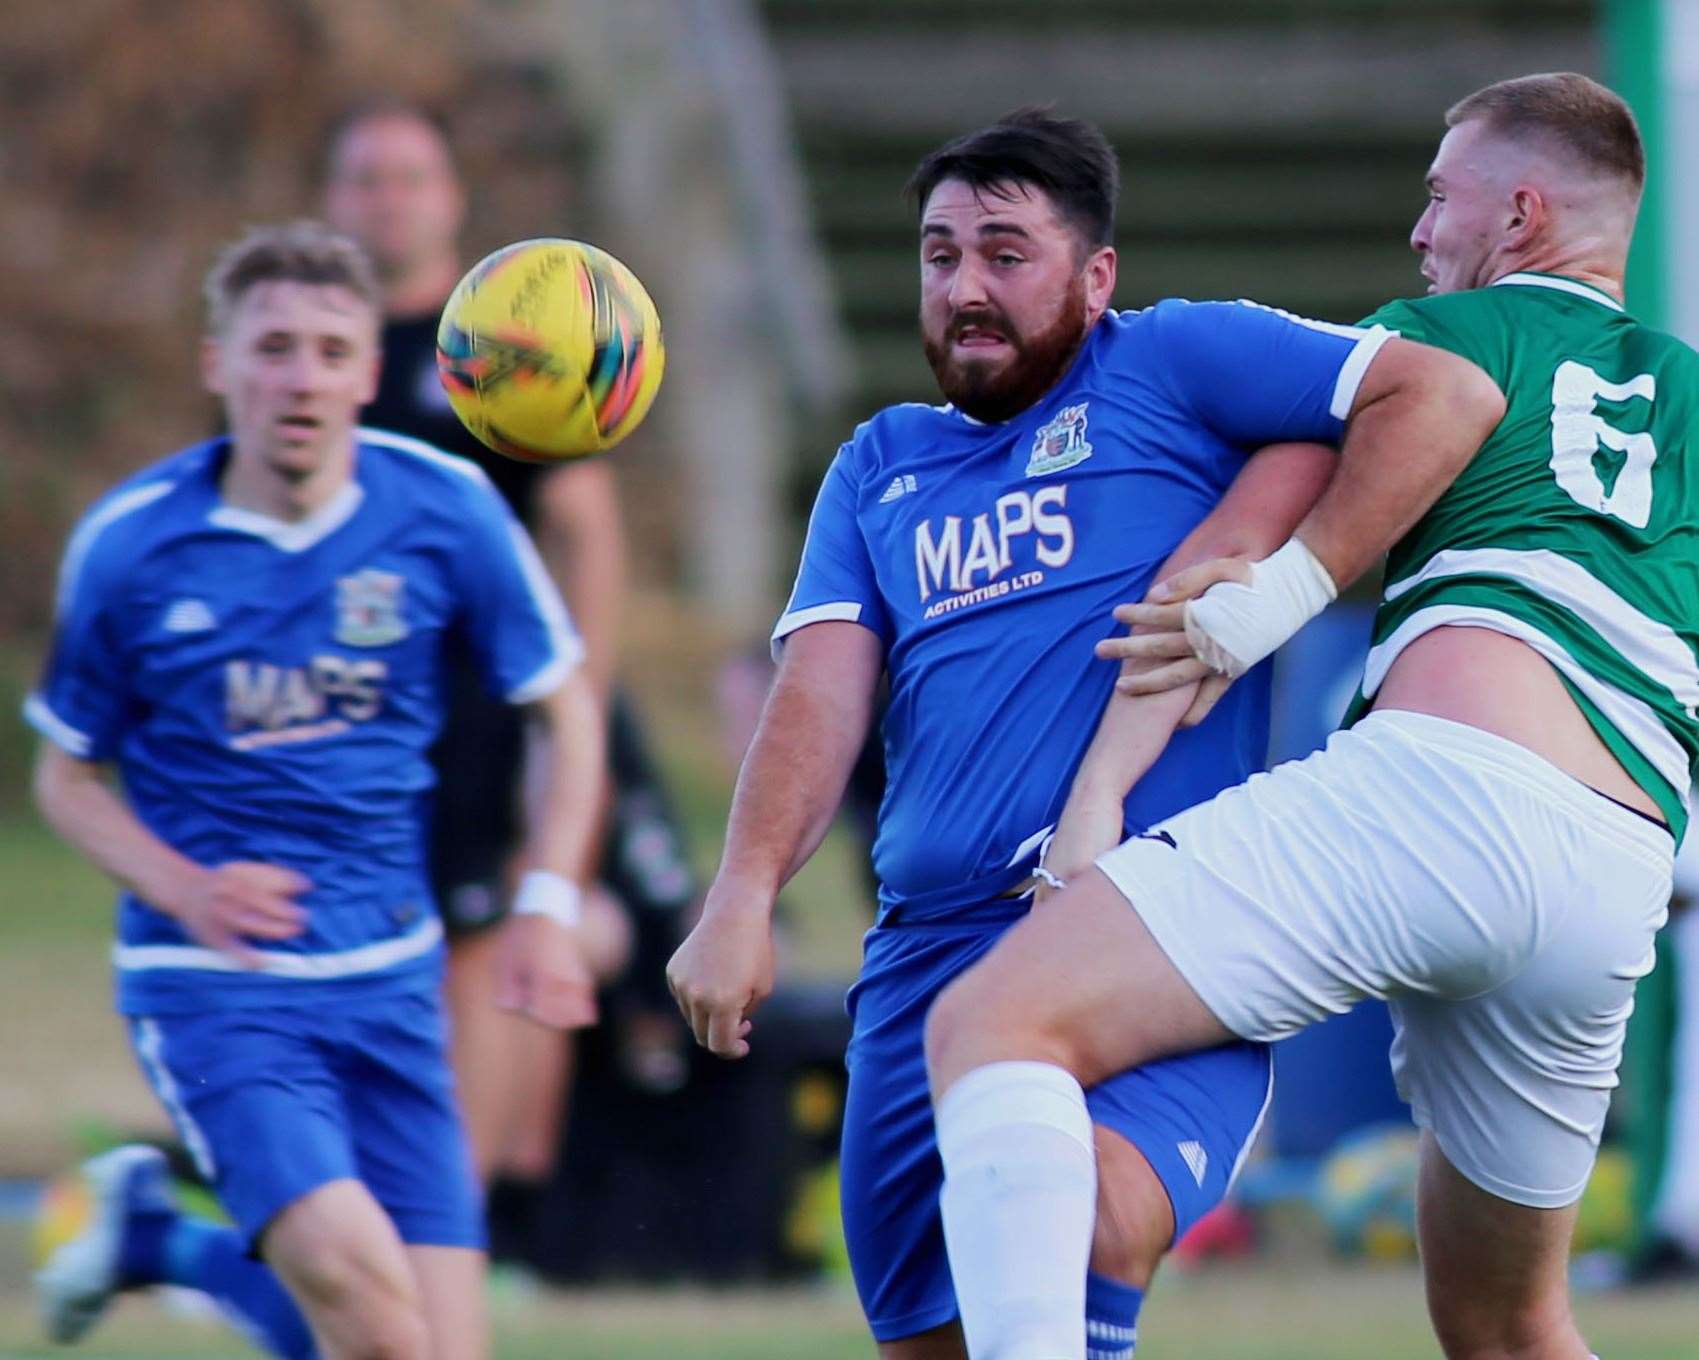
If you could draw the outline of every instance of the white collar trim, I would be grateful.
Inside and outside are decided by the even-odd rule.
[[[1567,278],[1533,273],[1518,272],[1496,279],[1491,286],[1517,285],[1541,287],[1570,294],[1602,304],[1617,312],[1625,311],[1622,304],[1604,292],[1590,286]]]
[[[208,522],[216,526],[262,538],[281,551],[297,554],[315,545],[333,533],[351,518],[363,501],[364,492],[359,483],[351,479],[324,505],[301,520],[286,521],[258,512],[221,503],[208,515]]]

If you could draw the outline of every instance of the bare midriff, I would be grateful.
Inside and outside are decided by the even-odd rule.
[[[1555,669],[1535,650],[1513,637],[1484,628],[1443,626],[1426,633],[1406,647],[1392,665],[1376,696],[1374,708],[1420,712],[1475,727],[1519,744],[1595,790],[1663,822],[1665,814],[1609,750],[1572,697]]]

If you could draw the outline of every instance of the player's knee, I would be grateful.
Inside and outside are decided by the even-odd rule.
[[[419,1301],[361,1291],[334,1293],[304,1307],[315,1333],[328,1339],[327,1355],[335,1360],[428,1360],[430,1349],[429,1331]]]
[[[384,1310],[381,1314],[365,1317],[351,1345],[338,1360],[427,1360],[431,1352],[429,1333],[424,1318],[417,1308]]]
[[[929,1008],[925,1028],[924,1043],[928,1072],[936,1092],[942,1092],[967,1071],[983,1064],[1025,1055],[1011,1041],[1011,1032],[977,970],[971,969],[944,988]]]
[[[1573,1350],[1581,1345],[1565,1298],[1523,1304],[1449,1310],[1437,1304],[1432,1311],[1436,1335],[1447,1360],[1527,1360]]]
[[[316,1333],[329,1339],[337,1360],[424,1360],[430,1350],[421,1299],[409,1270],[374,1259],[353,1244],[328,1238],[320,1242],[288,1272],[290,1284]]]
[[[925,1048],[929,1074],[936,1092],[944,1090],[968,1070],[989,1063],[1012,1060],[1033,1061],[1059,1066],[1084,1081],[1092,1066],[1067,1029],[1035,1009],[1011,1003],[1005,982],[994,969],[982,963],[956,978],[937,996],[928,1013],[925,1032]]]
[[[1089,1267],[1097,1273],[1142,1289],[1148,1286],[1174,1235],[1173,1208],[1161,1183],[1141,1153],[1124,1137],[1099,1127],[1094,1130],[1098,1167],[1097,1208]]]

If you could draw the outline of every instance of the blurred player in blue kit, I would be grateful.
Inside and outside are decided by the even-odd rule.
[[[775,631],[781,668],[738,783],[723,860],[699,925],[671,963],[671,985],[699,1041],[728,1058],[748,1052],[752,1013],[773,987],[770,916],[777,891],[819,843],[864,736],[882,671],[891,685],[883,732],[890,779],[873,854],[881,904],[854,991],[842,1168],[844,1225],[863,1306],[885,1360],[958,1360],[965,1352],[938,1204],[943,1175],[927,1087],[922,1028],[933,998],[1031,910],[1079,847],[1050,843],[1116,674],[1092,649],[1113,631],[1112,607],[1142,594],[1159,573],[1224,551],[1263,554],[1285,540],[1325,486],[1350,420],[1370,403],[1444,397],[1456,359],[1375,332],[1313,323],[1250,304],[1165,302],[1142,312],[1112,312],[1117,162],[1090,125],[1029,109],[941,148],[922,161],[909,186],[919,208],[922,343],[947,405],[902,404],[879,413],[839,449],[818,496],[794,593]],[[1077,1261],[1085,1307],[1074,1323],[1101,1357],[1131,1353],[1142,1294],[1168,1245],[1223,1197],[1268,1105],[1271,1075],[1266,1047],[1235,1042],[1109,1080],[1091,1090],[1085,1136],[1101,1164],[1090,1262]],[[1109,839],[1134,834],[1258,770],[1268,741],[1268,675],[1263,667],[1169,745],[1133,788],[1116,790]],[[1182,716],[1151,737],[1154,756]],[[1041,1258],[1050,1246],[1039,1232],[1026,1249]]]
[[[83,1167],[88,1214],[45,1261],[36,1281],[47,1325],[56,1340],[76,1339],[117,1291],[165,1282],[202,1288],[274,1355],[476,1358],[488,1352],[480,1198],[449,1072],[440,1002],[443,931],[430,894],[423,813],[433,779],[426,754],[440,726],[448,642],[464,638],[488,686],[537,720],[542,755],[522,856],[525,871],[502,965],[500,1002],[552,1027],[586,1023],[595,1011],[576,921],[599,795],[603,731],[571,621],[528,539],[479,470],[415,440],[359,429],[355,415],[377,384],[379,295],[367,261],[351,240],[309,222],[255,230],[222,254],[207,279],[206,386],[222,400],[230,434],[190,447],[130,477],[83,517],[64,556],[54,648],[25,712],[43,736],[35,795],[51,825],[122,886],[115,960],[119,1003],[142,1069],[235,1226],[221,1227],[177,1212],[156,1150],[122,1147]]]

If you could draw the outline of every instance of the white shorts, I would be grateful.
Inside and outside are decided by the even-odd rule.
[[[1618,1064],[1636,981],[1652,967],[1654,935],[1666,918],[1674,846],[1667,830],[1591,790],[1519,745],[1474,728],[1422,714],[1382,710],[1329,740],[1326,750],[1258,776],[1160,825],[1173,841],[1149,835],[1131,840],[1097,860],[1201,999],[1231,1031],[1248,1039],[1275,1041],[1370,996],[1389,998],[1397,1033],[1391,1056],[1400,1091],[1456,1169],[1481,1188],[1518,1204],[1549,1208],[1578,1200],[1590,1173]]]

